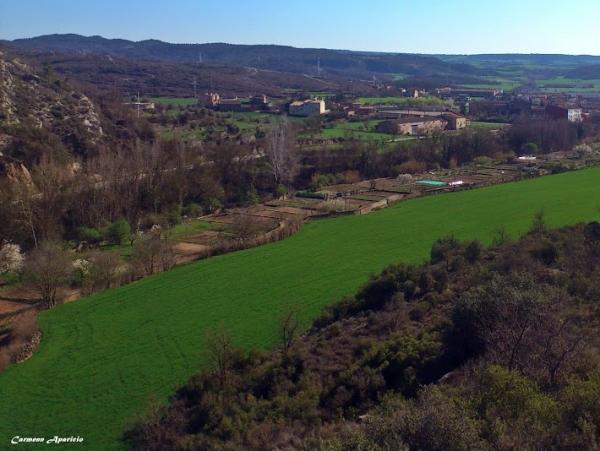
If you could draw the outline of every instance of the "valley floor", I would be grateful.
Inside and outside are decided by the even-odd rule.
[[[543,208],[549,225],[554,227],[597,218],[600,167],[476,190],[435,196],[407,201],[374,214],[313,221],[294,237],[268,245],[197,262],[45,312],[40,317],[43,339],[37,354],[23,364],[11,367],[0,375],[0,443],[7,443],[12,436],[81,435],[90,449],[112,449],[123,446],[120,436],[153,397],[162,402],[203,365],[205,359],[202,343],[207,333],[221,323],[232,332],[237,345],[265,348],[274,345],[278,318],[285,306],[299,307],[305,327],[327,306],[354,292],[372,274],[397,261],[416,263],[426,258],[432,243],[438,238],[451,234],[460,239],[477,239],[488,244],[498,229],[503,226],[513,236],[527,231],[535,212]]]

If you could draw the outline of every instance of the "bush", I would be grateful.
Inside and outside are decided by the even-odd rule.
[[[476,240],[469,243],[465,249],[465,256],[466,260],[470,263],[474,263],[479,260],[482,252],[482,245]]]
[[[550,265],[556,262],[559,254],[557,247],[551,242],[547,240],[542,241],[533,249],[532,253],[533,257],[541,261],[546,265]]]
[[[175,208],[168,212],[167,216],[167,220],[170,227],[172,227],[181,223],[182,221],[181,211],[180,208]]]
[[[460,247],[460,243],[454,237],[450,236],[451,237],[442,238],[436,241],[433,245],[431,251],[431,263],[435,264],[448,259],[452,251],[457,249]]]
[[[106,237],[108,241],[112,244],[122,244],[129,240],[131,235],[131,228],[128,222],[124,218],[120,218],[112,223],[108,228]]]
[[[102,240],[102,235],[99,230],[95,228],[85,227],[81,227],[77,229],[77,239],[81,242],[85,242],[89,244],[94,245],[99,244]]]
[[[325,199],[325,195],[321,193],[306,191],[299,191],[297,192],[296,193],[296,197],[307,198],[321,199]]]
[[[199,204],[192,202],[188,204],[183,208],[183,214],[188,217],[194,218],[198,217],[202,215],[202,208]]]

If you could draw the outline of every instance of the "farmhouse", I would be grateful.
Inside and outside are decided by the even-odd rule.
[[[313,100],[295,101],[289,104],[289,115],[291,116],[308,117],[322,115],[328,112],[325,108],[325,104],[324,100],[320,99],[315,99]]]
[[[554,105],[547,105],[546,108],[546,115],[551,118],[557,120],[565,119],[571,122],[582,122],[583,118],[582,109],[578,108],[565,107]]]
[[[377,110],[378,117],[379,116],[386,119],[398,119],[404,117],[439,117],[446,111],[441,109],[389,109],[382,107]]]
[[[443,131],[448,124],[448,121],[440,117],[406,117],[395,120],[382,121],[376,128],[377,131],[381,133],[413,135],[426,135],[431,134],[437,131]]]
[[[216,93],[208,92],[206,93],[205,93],[201,100],[201,103],[204,107],[209,108],[213,108],[217,106],[220,102],[220,95]]]
[[[468,125],[468,119],[465,117],[460,115],[453,112],[447,112],[441,115],[442,118],[447,121],[447,130],[460,130],[466,128]]]
[[[220,111],[242,111],[242,100],[237,97],[229,99],[221,99],[216,108]]]
[[[273,111],[269,102],[265,95],[255,95],[249,98],[240,98],[236,97],[227,99],[222,97],[217,93],[207,92],[199,100],[200,104],[206,108],[208,108],[220,111],[238,112],[243,111],[260,111],[269,112]]]

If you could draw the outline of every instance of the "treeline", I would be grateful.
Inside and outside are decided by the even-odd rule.
[[[317,188],[328,181],[341,182],[352,182],[356,174],[361,178],[392,177],[405,173],[416,174],[431,170],[452,169],[472,162],[483,157],[490,160],[507,161],[521,155],[537,155],[562,150],[570,150],[578,144],[596,138],[600,132],[599,128],[593,124],[575,124],[563,121],[532,120],[523,118],[505,130],[500,131],[472,128],[453,134],[443,133],[437,134],[425,139],[402,142],[384,152],[377,144],[357,141],[345,143],[340,149],[323,148],[303,153],[301,170],[297,184]]]
[[[477,241],[462,243],[449,236],[434,244],[429,262],[420,266],[394,265],[373,278],[355,295],[328,309],[305,336],[298,336],[299,325],[293,312],[282,315],[279,331],[280,347],[272,353],[235,349],[226,330],[217,328],[198,349],[208,356],[209,367],[177,391],[167,409],[153,404],[148,414],[126,436],[135,449],[292,449],[355,450],[428,449],[432,450],[597,449],[600,426],[600,379],[598,294],[600,289],[597,274],[600,269],[600,224],[596,222],[548,232],[541,213],[533,220],[530,233],[515,243],[500,229],[492,247],[484,250]]]

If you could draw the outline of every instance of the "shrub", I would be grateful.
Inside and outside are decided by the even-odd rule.
[[[81,227],[77,229],[77,239],[82,242],[85,242],[89,244],[94,245],[99,244],[102,240],[102,235],[99,230],[95,228],[85,227]]]
[[[556,262],[559,254],[557,247],[551,241],[547,240],[543,240],[533,249],[532,254],[535,258],[541,261],[546,265],[550,265]]]
[[[112,244],[122,244],[129,240],[131,235],[131,228],[128,222],[124,218],[120,218],[112,223],[107,230],[107,240]]]
[[[465,256],[466,260],[470,263],[474,263],[479,260],[482,252],[482,247],[479,241],[475,240],[468,244],[465,250]]]
[[[169,211],[167,215],[167,219],[169,226],[173,227],[174,226],[179,224],[182,222],[181,209],[177,207]]]
[[[433,244],[430,255],[431,255],[431,263],[435,264],[443,261],[448,259],[452,251],[457,249],[460,247],[460,243],[454,237],[450,236],[451,237],[442,238],[438,240]]]
[[[198,217],[202,215],[202,208],[199,204],[192,202],[188,204],[183,208],[183,213],[185,216],[193,218]]]

